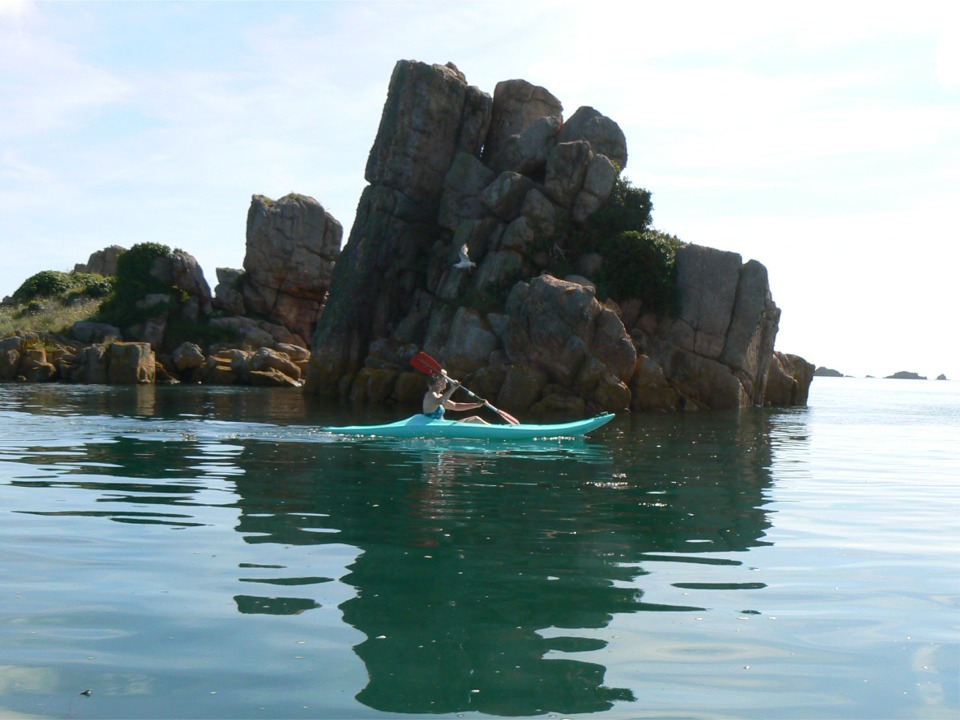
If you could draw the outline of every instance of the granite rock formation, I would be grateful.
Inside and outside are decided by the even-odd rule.
[[[73,272],[82,273],[98,274],[106,277],[115,275],[117,271],[117,261],[120,254],[126,249],[118,245],[112,245],[100,250],[96,251],[90,255],[87,263],[76,263]]]
[[[78,384],[152,384],[199,383],[215,385],[241,385],[271,387],[301,387],[310,354],[306,348],[280,343],[248,350],[216,345],[205,350],[195,343],[184,342],[171,353],[159,357],[149,343],[117,341],[110,335],[107,341],[84,342],[46,333],[18,332],[0,339],[0,381],[39,382],[58,382]]]
[[[423,348],[483,396],[512,411],[594,412],[598,410],[728,408],[782,401],[804,403],[809,379],[804,362],[775,361],[774,348],[780,313],[772,298],[764,266],[732,253],[686,244],[675,254],[680,303],[677,317],[659,316],[635,297],[598,300],[592,276],[610,259],[572,247],[597,211],[606,205],[628,157],[625,139],[616,122],[585,106],[564,121],[562,104],[547,90],[518,79],[498,83],[492,97],[471,85],[456,67],[401,61],[394,68],[378,133],[366,167],[367,182],[349,238],[334,269],[328,299],[314,335],[307,389],[320,395],[362,402],[417,402],[424,383],[409,370],[409,358]],[[798,384],[792,393],[765,394],[771,369]],[[580,258],[575,272],[556,273],[568,254]],[[474,265],[457,262],[463,248]]]
[[[302,195],[290,194],[276,201],[261,195],[253,196],[247,218],[244,272],[230,278],[226,290],[227,300],[223,303],[238,315],[255,315],[286,328],[298,337],[301,345],[311,338],[329,288],[332,269],[339,255],[342,236],[342,226],[315,199]]]

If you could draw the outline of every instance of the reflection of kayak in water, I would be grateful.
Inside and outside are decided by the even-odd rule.
[[[451,438],[466,439],[525,440],[580,436],[598,428],[613,419],[614,414],[604,413],[591,418],[558,424],[515,424],[493,425],[478,423],[469,423],[443,419],[434,419],[421,414],[388,424],[321,428],[327,432],[345,435],[359,435],[384,437]]]

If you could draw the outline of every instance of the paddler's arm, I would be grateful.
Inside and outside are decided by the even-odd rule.
[[[450,398],[455,391],[460,388],[460,383],[451,380],[451,387],[446,390],[441,399],[442,404],[444,408],[453,411],[464,411],[482,408],[486,405],[486,401],[464,403],[452,401]]]

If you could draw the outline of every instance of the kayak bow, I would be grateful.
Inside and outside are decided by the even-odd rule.
[[[324,427],[323,431],[336,434],[385,437],[483,439],[504,440],[526,440],[581,436],[604,425],[615,417],[612,413],[604,413],[591,418],[558,424],[514,424],[496,425],[460,422],[446,419],[433,419],[421,414],[388,424],[358,426]]]

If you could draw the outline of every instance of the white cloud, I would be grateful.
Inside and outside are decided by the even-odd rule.
[[[34,5],[33,0],[0,0],[0,19],[7,19],[18,20],[30,13]]]

